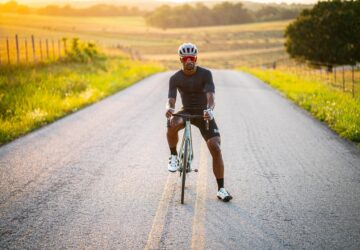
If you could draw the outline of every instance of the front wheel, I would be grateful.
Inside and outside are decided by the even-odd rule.
[[[181,204],[184,204],[184,198],[185,186],[186,176],[188,160],[188,142],[185,142],[184,152],[183,156],[182,167],[182,181],[181,198]]]

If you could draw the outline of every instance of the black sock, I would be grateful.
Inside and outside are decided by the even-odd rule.
[[[170,147],[171,155],[177,155],[177,151],[176,147],[172,147],[171,149]]]
[[[217,179],[218,189],[219,191],[221,187],[222,189],[224,186],[224,178],[220,178],[222,179]]]

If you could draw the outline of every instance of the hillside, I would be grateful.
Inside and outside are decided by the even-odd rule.
[[[168,29],[164,30],[147,26],[142,17],[93,17],[89,18],[75,17],[55,17],[31,15],[0,14],[0,26],[3,35],[0,39],[0,51],[4,54],[5,36],[14,37],[17,33],[21,38],[32,35],[49,38],[78,37],[84,40],[92,40],[107,48],[109,53],[116,53],[117,48],[129,47],[139,52],[142,58],[161,61],[171,68],[176,68],[179,64],[176,52],[179,45],[183,42],[192,42],[197,44],[200,50],[199,63],[208,67],[227,68],[232,68],[237,65],[252,64],[281,58],[286,56],[283,46],[283,33],[285,28],[290,21],[282,21],[236,25],[205,27]]]

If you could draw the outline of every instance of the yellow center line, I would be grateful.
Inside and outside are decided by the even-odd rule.
[[[205,206],[206,192],[208,164],[207,157],[207,147],[204,141],[201,146],[200,157],[199,170],[198,174],[199,174],[197,181],[196,188],[196,194],[195,211],[192,228],[192,236],[191,249],[205,249],[205,237],[204,222]]]
[[[169,173],[164,189],[163,193],[158,206],[155,217],[153,221],[152,227],[148,237],[147,243],[144,249],[148,250],[149,249],[159,249],[160,245],[160,241],[164,226],[167,212],[168,211],[169,203],[170,199],[171,201],[171,195],[173,195],[175,191],[176,185],[176,179],[179,175],[176,173]]]

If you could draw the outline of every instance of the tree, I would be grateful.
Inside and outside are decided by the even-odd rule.
[[[328,65],[330,71],[332,68],[331,64],[344,65],[353,65],[360,61],[360,0],[348,1],[335,0],[326,2],[318,2],[311,10],[303,10],[296,20],[287,27],[285,33],[286,42],[285,43],[286,50],[292,58],[303,61],[313,62],[317,62]]]
[[[274,20],[279,19],[279,17],[280,9],[273,6],[264,6],[258,11],[257,12],[257,16],[258,16],[260,20]]]
[[[147,24],[163,28],[184,27],[209,26],[210,25],[221,25],[245,23],[253,21],[253,18],[248,10],[244,8],[240,2],[235,4],[228,2],[222,2],[224,3],[217,4],[211,9],[204,4],[198,3],[194,5],[186,4],[172,7],[165,5],[159,7],[145,17]]]
[[[248,11],[249,10],[244,9],[242,3],[234,3],[236,4],[229,2],[221,2],[223,3],[216,4],[213,8],[214,17],[216,21],[215,23],[219,25],[220,24],[236,24],[250,22],[252,21],[252,19]]]

